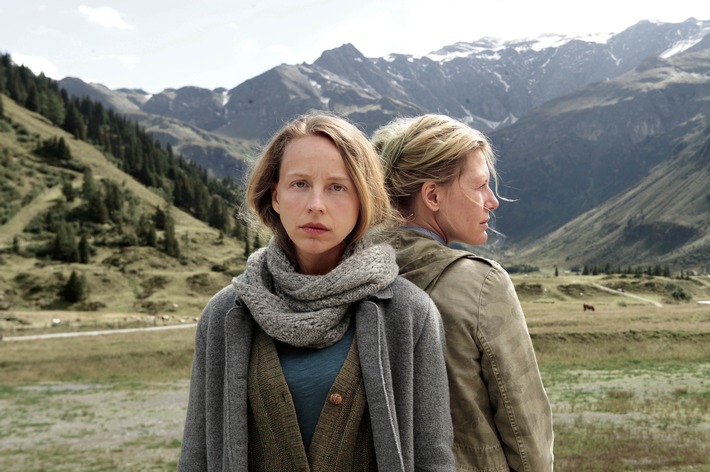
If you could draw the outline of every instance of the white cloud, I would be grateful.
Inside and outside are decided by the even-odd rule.
[[[36,75],[43,73],[48,77],[57,80],[59,80],[64,77],[60,74],[58,67],[45,57],[12,53],[12,61],[19,65],[23,65],[27,67]]]
[[[259,51],[259,44],[258,40],[254,39],[246,39],[248,40],[239,41],[235,46],[234,50],[238,53],[247,54],[251,54],[255,53]]]
[[[127,69],[132,70],[137,66],[140,61],[140,58],[136,56],[120,55],[116,57],[122,65]]]
[[[121,56],[117,56],[118,60],[126,69],[131,70],[135,69],[138,64],[141,60],[139,56],[127,56],[123,55]]]
[[[126,29],[134,29],[134,27],[123,20],[120,13],[116,10],[110,7],[103,7],[93,8],[82,5],[78,7],[78,12],[90,22],[107,28]]]

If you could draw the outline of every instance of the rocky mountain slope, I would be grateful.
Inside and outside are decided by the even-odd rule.
[[[575,93],[550,101],[513,125],[490,135],[500,157],[500,168],[504,181],[504,195],[519,201],[504,205],[499,210],[498,228],[517,242],[529,242],[564,225],[569,220],[633,189],[651,174],[657,166],[675,162],[685,149],[694,146],[702,149],[710,121],[710,41],[706,41],[671,59],[649,59],[633,70],[615,79],[595,84]],[[687,188],[679,181],[678,186],[662,191],[670,202],[678,191],[697,191],[696,198],[705,198],[702,187]],[[710,166],[710,155],[701,155],[696,158],[699,166]],[[685,214],[672,212],[667,217],[682,221]]]
[[[615,35],[575,38],[552,35],[540,38],[503,41],[487,38],[450,45],[423,57],[395,54],[380,58],[366,58],[351,43],[325,52],[312,64],[281,65],[233,87],[210,90],[189,86],[152,95],[137,90],[117,90],[104,99],[125,114],[140,112],[176,119],[208,131],[243,139],[264,139],[293,116],[311,108],[326,109],[346,115],[370,131],[394,115],[424,112],[441,112],[465,121],[484,131],[491,131],[511,124],[545,102],[590,84],[612,78],[631,70],[648,57],[666,58],[679,53],[700,41],[710,30],[710,22],[691,19],[677,24],[641,22]],[[60,84],[73,94],[78,87],[67,80]]]
[[[587,225],[581,215],[620,200],[661,179],[657,169],[680,160],[686,148],[700,149],[695,158],[702,170],[708,161],[702,137],[707,132],[708,112],[709,43],[710,21],[689,20],[676,24],[641,22],[618,34],[602,38],[565,38],[553,36],[531,40],[500,42],[487,38],[470,43],[457,43],[423,57],[393,55],[382,58],[366,58],[351,44],[325,52],[312,64],[281,65],[230,89],[208,90],[186,87],[151,96],[135,90],[102,91],[106,102],[151,124],[160,140],[180,140],[171,129],[176,125],[214,141],[240,139],[245,149],[264,139],[291,117],[313,108],[330,110],[347,116],[368,132],[395,116],[434,112],[446,113],[487,132],[499,153],[504,195],[518,201],[503,204],[496,215],[497,229],[507,236],[494,251],[505,250],[534,259],[539,253],[537,243],[562,227],[597,234],[601,227]],[[703,219],[675,208],[673,213],[663,207],[638,229],[605,241],[626,246],[629,237],[650,231],[662,238],[677,232],[663,229],[669,220],[681,226],[686,239],[668,236],[672,242],[622,254],[636,259],[657,258],[680,264],[704,260],[679,250],[697,240]],[[574,244],[563,250],[571,260],[603,260],[610,249],[598,247],[576,235]],[[700,203],[706,198],[702,186],[684,187]],[[653,203],[648,194],[640,192],[650,200],[635,200],[636,212]],[[195,159],[211,154],[197,144]],[[73,83],[72,88],[97,89],[96,85]],[[674,198],[670,189],[657,188],[666,199]],[[627,224],[621,215],[608,215],[619,220],[607,224]],[[242,166],[228,161],[227,167],[239,172]],[[231,156],[243,159],[239,149]]]

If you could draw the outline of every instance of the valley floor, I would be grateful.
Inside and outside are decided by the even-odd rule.
[[[710,471],[710,382],[710,306],[691,301],[680,304],[652,292],[636,292],[643,300],[622,295],[607,281],[594,281],[614,290],[615,294],[574,279],[515,277],[515,282],[523,304],[544,383],[554,410],[556,471]],[[0,470],[16,471],[174,471],[178,460],[187,401],[195,327],[178,325],[186,329],[118,331],[99,335],[0,341]],[[710,299],[701,283],[698,299]],[[594,305],[595,311],[583,311],[584,303]],[[40,324],[38,332],[53,332]]]

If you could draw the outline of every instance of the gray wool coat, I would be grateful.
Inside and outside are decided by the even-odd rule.
[[[411,283],[399,276],[389,287],[356,304],[355,320],[361,367],[373,433],[378,470],[389,472],[430,471],[442,472],[455,470],[452,448],[453,435],[443,348],[443,329],[439,313],[430,298]],[[255,323],[246,306],[241,303],[231,284],[215,295],[207,305],[198,324],[195,341],[195,353],[179,471],[248,471],[247,386],[249,358]]]

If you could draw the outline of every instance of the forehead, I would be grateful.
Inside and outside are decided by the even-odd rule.
[[[490,173],[484,153],[479,148],[466,153],[464,157],[465,162],[462,168],[462,174],[466,174],[475,177],[489,178]]]
[[[349,176],[344,159],[335,145],[329,138],[317,135],[308,135],[301,137],[295,138],[286,145],[282,158],[280,173],[329,173],[344,174],[345,178]]]

